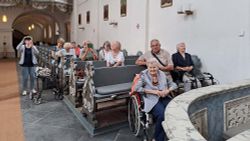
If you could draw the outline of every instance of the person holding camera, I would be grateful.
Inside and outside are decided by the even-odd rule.
[[[37,61],[36,54],[40,53],[39,52],[36,47],[36,46],[33,45],[33,40],[31,36],[25,36],[23,39],[16,48],[20,53],[20,59],[19,63],[21,67],[22,83],[22,95],[27,95],[27,88],[28,80],[30,80],[29,85],[30,83],[30,89],[32,93],[36,93],[37,92],[35,88],[36,79],[35,70],[35,65],[37,65]]]
[[[98,60],[98,57],[96,52],[93,48],[91,43],[88,41],[84,41],[83,44],[83,48],[80,55],[80,59],[84,61]]]

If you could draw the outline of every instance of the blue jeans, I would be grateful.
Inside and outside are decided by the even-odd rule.
[[[164,141],[165,135],[165,134],[164,130],[162,126],[162,122],[164,121],[164,112],[167,105],[171,100],[171,98],[167,97],[163,98],[160,98],[158,102],[153,108],[151,111],[151,112],[153,116],[156,121],[155,131],[154,133],[154,137],[156,141]]]
[[[35,67],[21,67],[22,81],[22,88],[23,92],[25,90],[27,91],[28,90],[27,87],[28,81],[30,78],[30,90],[35,89],[36,77],[35,71]]]

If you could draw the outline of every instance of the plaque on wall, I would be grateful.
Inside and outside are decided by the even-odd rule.
[[[207,108],[203,108],[205,109],[201,109],[200,111],[193,113],[190,117],[190,119],[192,123],[194,126],[198,131],[204,138],[208,139],[208,130],[207,115]]]
[[[241,125],[250,124],[250,96],[245,96],[247,97],[243,97],[236,99],[231,100],[224,103],[224,131],[227,131],[231,129],[231,128],[235,128],[241,126]]]
[[[162,8],[167,7],[168,7],[172,6],[173,2],[173,0],[161,0],[161,6]]]

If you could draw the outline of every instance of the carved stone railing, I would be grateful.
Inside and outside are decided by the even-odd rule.
[[[193,90],[192,90],[177,97],[172,100],[167,107],[165,113],[165,120],[162,124],[167,135],[170,141],[176,141],[174,140],[183,141],[205,141],[207,140],[212,141],[227,140],[224,135],[229,132],[234,132],[233,136],[242,132],[250,127],[250,80],[245,80],[240,82],[231,84],[220,85],[216,85]]]

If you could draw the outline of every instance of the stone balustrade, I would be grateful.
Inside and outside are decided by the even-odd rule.
[[[227,141],[235,140],[236,141],[242,133],[243,135],[247,134],[247,136],[249,132],[243,131],[249,129],[250,125],[250,80],[245,80],[236,83],[229,84],[208,86],[203,88],[197,89],[192,90],[177,97],[172,100],[167,107],[165,113],[165,120],[162,124],[167,135],[170,141],[207,141],[205,140],[213,141],[217,141],[226,140],[230,137],[225,137],[225,135],[229,133],[231,138]]]

